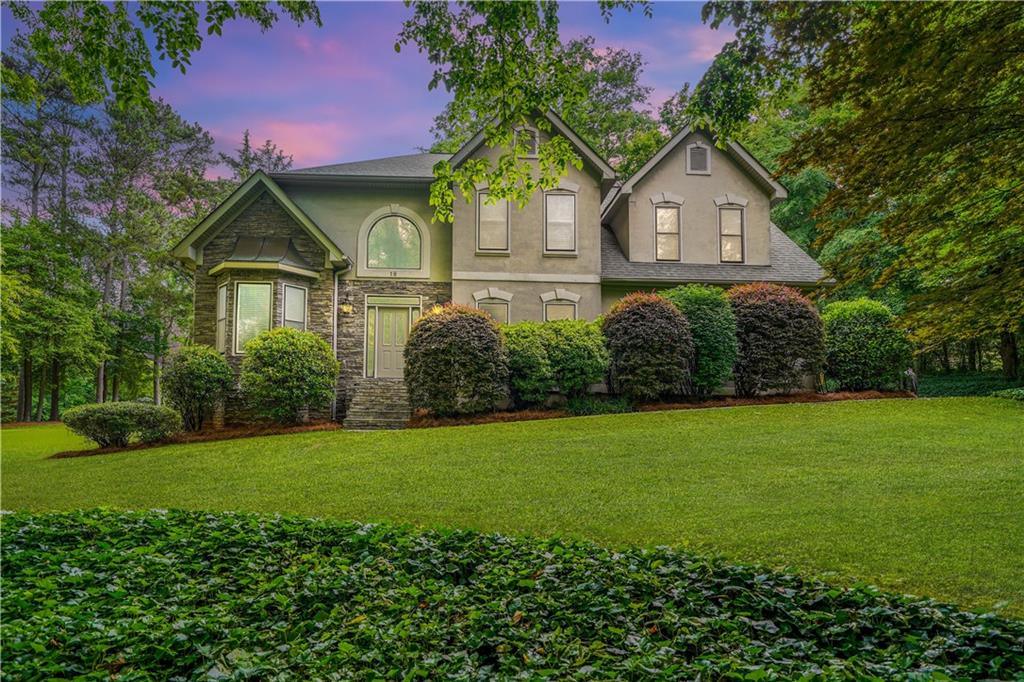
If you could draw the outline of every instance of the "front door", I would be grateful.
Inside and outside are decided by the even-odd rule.
[[[409,331],[410,311],[409,307],[378,307],[376,325],[376,376],[386,378],[402,378],[404,367],[404,350]]]

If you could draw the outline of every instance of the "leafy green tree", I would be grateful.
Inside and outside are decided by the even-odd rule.
[[[867,281],[881,287],[911,271],[917,274],[919,289],[909,298],[904,316],[916,340],[927,347],[951,338],[1001,335],[1005,348],[1014,348],[1024,313],[1024,230],[1019,219],[1024,202],[1024,61],[1013,47],[1024,43],[1024,6],[1016,3],[759,3],[710,2],[703,13],[713,27],[729,21],[737,30],[737,39],[725,47],[694,92],[690,113],[728,137],[735,137],[761,101],[777,96],[799,79],[806,81],[809,106],[820,111],[841,104],[845,114],[800,132],[780,165],[786,175],[817,167],[836,180],[818,210],[820,237],[827,242],[859,229],[867,239],[848,240],[847,268],[835,274],[840,286]],[[879,265],[869,252],[881,246],[892,250],[892,260],[877,274],[869,270]],[[1005,372],[1015,375],[1017,353],[1007,351]],[[863,232],[865,223],[875,219],[874,234]]]
[[[848,390],[886,389],[899,386],[901,372],[906,367],[910,357],[910,349],[903,330],[898,329],[892,312],[881,302],[863,298],[858,300],[834,302],[825,307],[822,314],[825,332],[826,361],[825,366],[828,377],[839,382],[841,388]]]
[[[708,396],[725,384],[731,375],[737,355],[737,330],[736,319],[725,291],[718,287],[695,284],[688,284],[659,292],[661,296],[676,306],[688,321],[694,349],[693,368],[690,383],[693,394],[702,398]]]
[[[13,16],[21,22],[40,63],[67,83],[75,100],[81,103],[101,102],[112,95],[120,107],[150,107],[151,79],[155,76],[154,57],[147,35],[154,41],[157,59],[170,61],[173,68],[184,73],[191,64],[191,56],[202,47],[205,35],[220,35],[228,21],[245,20],[255,23],[265,32],[278,21],[278,13],[269,2],[230,2],[226,0],[210,0],[204,3],[182,2],[100,3],[86,2],[35,3],[13,2],[9,4]],[[5,64],[2,79],[25,100],[44,97],[44,86],[34,74],[9,72]],[[314,1],[289,0],[276,5],[284,14],[298,24],[308,21],[321,26],[319,11]]]

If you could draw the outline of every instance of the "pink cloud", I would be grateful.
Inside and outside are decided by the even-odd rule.
[[[251,121],[248,125],[254,142],[261,144],[266,139],[270,139],[281,148],[294,157],[296,167],[319,165],[336,162],[340,156],[350,152],[352,142],[358,139],[360,134],[357,126],[348,125],[338,120],[321,120],[272,119]]]
[[[734,31],[723,29],[713,29],[704,25],[693,25],[682,27],[672,27],[668,33],[674,37],[676,44],[682,45],[687,59],[702,63],[711,62],[717,55],[725,44],[734,39],[735,35]]]

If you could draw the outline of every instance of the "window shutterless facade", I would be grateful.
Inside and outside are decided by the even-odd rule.
[[[273,286],[270,282],[250,283],[240,282],[236,284],[234,350],[235,354],[242,354],[245,343],[261,333],[270,329],[273,299]]]
[[[221,353],[226,353],[226,334],[227,312],[226,308],[228,284],[218,286],[216,308],[216,325],[215,338],[216,350]]]
[[[656,261],[681,261],[681,207],[675,205],[655,206],[655,241]]]
[[[577,317],[577,304],[573,302],[565,300],[554,300],[544,304],[544,317],[545,321],[567,320],[575,320]]]
[[[509,249],[509,225],[510,209],[509,202],[503,198],[493,202],[489,202],[489,192],[482,191],[477,194],[477,250],[481,252],[508,253]]]
[[[546,253],[563,254],[576,254],[576,195],[568,193],[546,193],[544,197],[545,232],[544,237],[544,249]]]
[[[505,301],[494,299],[487,299],[477,302],[477,307],[491,316],[498,324],[507,324],[509,321],[509,303]]]
[[[283,327],[284,326],[302,330],[306,330],[307,312],[307,290],[303,287],[291,285],[284,285]]]
[[[745,217],[743,208],[736,206],[723,206],[718,209],[720,241],[720,261],[724,263],[743,263],[745,255],[744,250],[744,223]]]

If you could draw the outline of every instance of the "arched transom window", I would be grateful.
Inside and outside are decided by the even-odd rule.
[[[388,215],[376,221],[371,228],[367,236],[366,255],[367,268],[386,270],[419,270],[422,266],[422,247],[420,230],[411,220],[399,215]]]

